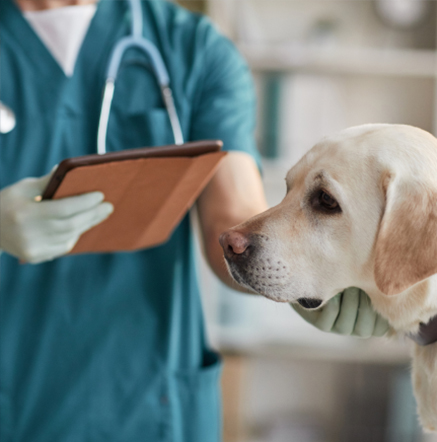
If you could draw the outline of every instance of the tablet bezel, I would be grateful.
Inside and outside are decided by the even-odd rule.
[[[189,142],[181,145],[168,145],[150,148],[146,147],[112,152],[101,155],[95,154],[70,158],[66,159],[61,162],[52,176],[42,196],[42,200],[52,199],[68,172],[76,168],[113,162],[145,158],[185,157],[192,157],[220,151],[224,143],[219,140],[204,140],[202,141]]]

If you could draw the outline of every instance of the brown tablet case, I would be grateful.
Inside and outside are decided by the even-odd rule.
[[[61,198],[93,191],[103,191],[106,200],[114,204],[114,212],[103,222],[83,234],[71,253],[129,251],[156,246],[166,241],[192,205],[213,175],[220,161],[226,153],[219,151],[222,142],[214,141],[199,143],[188,143],[182,146],[171,146],[149,149],[139,149],[115,153],[101,156],[93,155],[70,160],[74,162],[75,166],[68,164],[58,168],[62,177],[57,172],[42,198]],[[62,181],[55,191],[56,181]],[[53,195],[49,195],[51,186]]]

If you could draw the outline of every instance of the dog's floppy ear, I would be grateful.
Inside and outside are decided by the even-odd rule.
[[[380,225],[375,247],[375,266],[374,271],[375,281],[378,287],[384,294],[393,295],[400,293],[415,284],[437,273],[437,188],[426,184],[418,178],[406,180],[399,177],[386,175],[383,186],[386,193],[386,207]]]

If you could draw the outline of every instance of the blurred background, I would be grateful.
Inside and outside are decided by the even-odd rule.
[[[435,134],[437,130],[436,84],[437,64],[437,14],[435,1],[409,0],[189,0],[180,2],[185,7],[208,14],[221,30],[234,41],[252,69],[258,94],[258,145],[263,155],[264,181],[269,203],[276,204],[285,196],[285,172],[321,137],[349,126],[367,123],[403,123],[418,126]],[[225,442],[436,442],[437,437],[422,434],[418,425],[411,386],[409,354],[412,344],[405,340],[347,338],[323,333],[308,325],[288,306],[234,292],[219,284],[200,257],[199,268],[210,340],[224,355],[225,365],[223,378]]]

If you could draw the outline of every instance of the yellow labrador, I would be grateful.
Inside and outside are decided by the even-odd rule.
[[[280,302],[298,302],[306,308],[317,308],[348,286],[356,286],[367,292],[375,309],[388,320],[395,331],[403,333],[418,333],[420,323],[426,323],[437,314],[437,139],[423,130],[403,125],[372,124],[350,128],[323,140],[314,146],[286,176],[287,194],[280,204],[240,225],[228,230],[220,238],[229,270],[237,282],[273,300]],[[416,345],[413,365],[414,387],[422,424],[429,431],[437,431],[437,343],[425,346]]]

